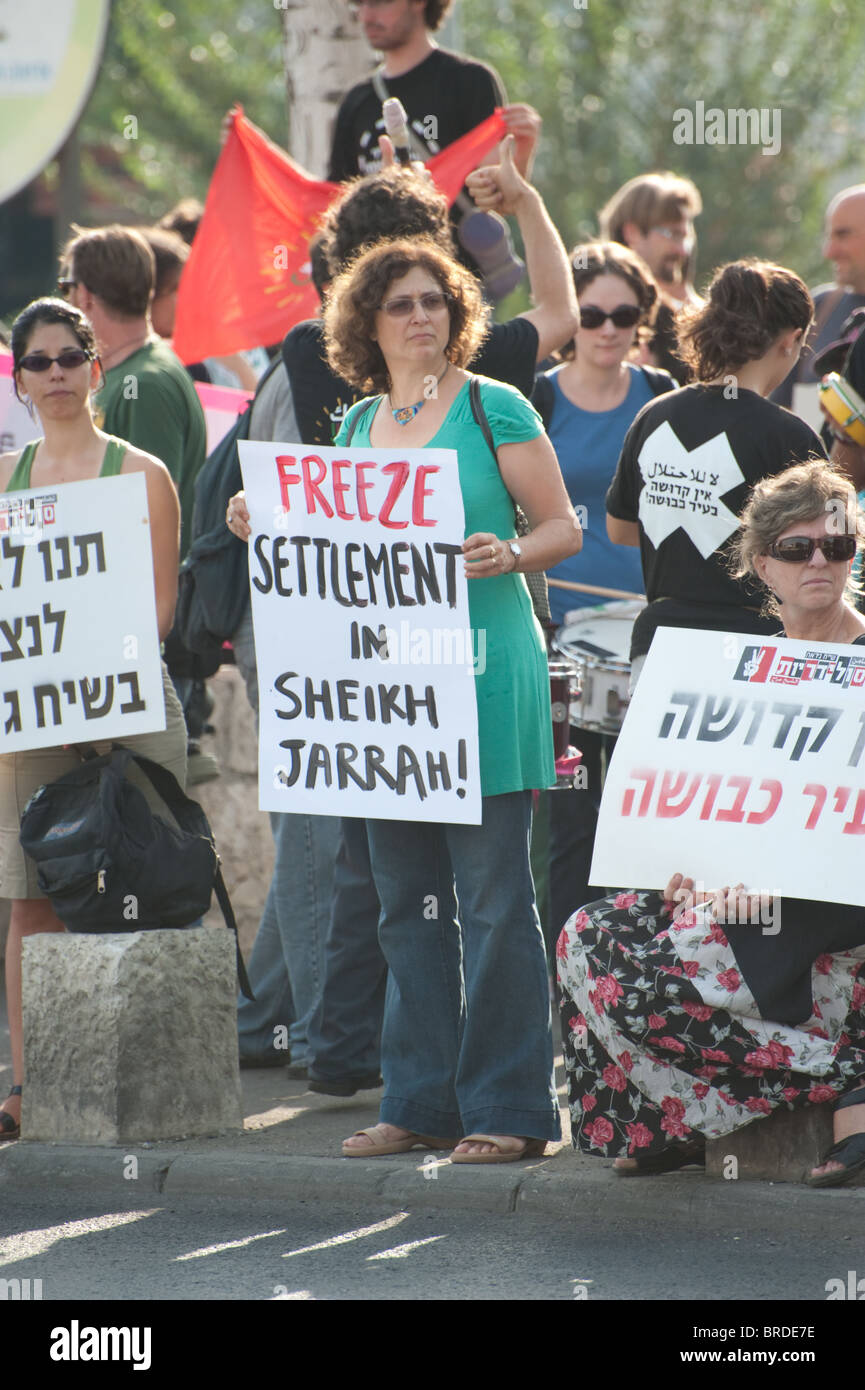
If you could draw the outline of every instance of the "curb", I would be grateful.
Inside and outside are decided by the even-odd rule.
[[[0,1153],[0,1186],[10,1193],[38,1188],[97,1195],[101,1199],[147,1193],[162,1198],[216,1197],[227,1200],[281,1200],[328,1202],[338,1206],[368,1203],[400,1208],[559,1217],[579,1224],[595,1218],[642,1227],[662,1220],[717,1233],[719,1228],[754,1230],[775,1213],[785,1210],[799,1232],[825,1233],[825,1220],[838,1215],[826,1202],[865,1202],[865,1187],[843,1187],[818,1191],[795,1184],[711,1180],[697,1172],[642,1179],[616,1178],[605,1164],[593,1170],[549,1171],[550,1160],[488,1167],[455,1166],[435,1155],[400,1155],[366,1162],[358,1159],[245,1155],[140,1151],[133,1155],[120,1148],[100,1149],[32,1143],[14,1145]],[[128,1173],[130,1156],[136,1159],[136,1174]]]

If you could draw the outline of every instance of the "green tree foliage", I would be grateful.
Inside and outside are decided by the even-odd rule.
[[[220,123],[227,110],[239,100],[248,116],[280,143],[285,139],[286,119],[281,10],[262,0],[175,0],[170,6],[158,0],[114,0],[104,61],[80,129],[83,173],[87,195],[84,220],[103,221],[105,205],[119,205],[133,217],[148,220],[159,216],[182,196],[204,197],[219,150]]]
[[[644,171],[668,168],[693,179],[701,191],[706,211],[699,221],[699,282],[718,263],[752,253],[796,267],[811,283],[828,275],[819,248],[825,202],[839,185],[862,180],[861,0],[754,0],[736,5],[716,0],[543,0],[465,0],[460,9],[460,43],[466,51],[496,66],[512,100],[530,101],[545,119],[535,177],[567,242],[597,234],[596,212],[621,183]],[[781,146],[777,155],[764,155],[759,145],[677,144],[673,137],[677,109],[694,109],[699,100],[708,108],[780,110]]]

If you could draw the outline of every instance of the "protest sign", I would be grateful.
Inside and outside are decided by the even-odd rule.
[[[27,443],[41,434],[41,427],[32,417],[25,406],[15,395],[13,385],[13,358],[11,353],[0,351],[0,453],[17,451]]]
[[[641,888],[663,888],[673,872],[682,872],[712,889],[741,882],[752,891],[860,905],[865,903],[862,857],[865,838],[865,647],[660,627],[655,636],[612,758],[603,794],[591,874],[594,883]]]
[[[0,494],[0,750],[4,752],[117,738],[164,729],[165,719],[145,479],[135,474]]]
[[[479,824],[481,815],[474,670],[486,649],[475,653],[461,552],[464,518],[455,451],[317,447],[240,442],[239,451],[251,523],[249,566],[260,697],[259,791],[262,810]]]

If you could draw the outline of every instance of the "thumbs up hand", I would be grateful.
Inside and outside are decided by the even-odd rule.
[[[508,215],[514,214],[521,199],[530,190],[530,186],[519,172],[514,161],[515,145],[514,135],[508,135],[502,143],[500,151],[500,162],[496,165],[483,167],[470,173],[466,181],[469,193],[479,209],[486,211],[496,211]]]

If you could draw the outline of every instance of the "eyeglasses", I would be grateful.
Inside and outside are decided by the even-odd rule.
[[[77,287],[78,281],[68,277],[60,277],[57,282],[57,287],[59,294],[65,297],[71,289]]]
[[[606,313],[596,305],[580,305],[580,323],[582,328],[593,330],[599,328],[609,319],[617,329],[634,328],[642,316],[642,311],[639,306],[621,305],[617,307],[610,313]]]
[[[413,313],[416,305],[420,305],[426,314],[431,315],[445,309],[451,296],[442,291],[428,292],[416,297],[408,296],[400,296],[384,302],[379,306],[389,317],[407,317]]]
[[[365,4],[367,8],[377,9],[385,7],[395,2],[393,0],[349,0],[349,9],[351,13],[356,15],[363,5]]]
[[[687,245],[692,244],[695,239],[695,234],[692,227],[683,230],[680,228],[662,225],[657,225],[651,228],[649,232],[655,232],[666,240],[673,241],[680,241]]]
[[[857,539],[852,535],[842,535],[816,539],[803,536],[788,537],[777,541],[768,548],[767,555],[784,562],[796,564],[809,562],[818,547],[827,561],[836,563],[849,561],[856,555]]]
[[[84,350],[85,349],[66,349],[53,358],[45,354],[36,353],[23,357],[19,364],[19,369],[23,369],[31,372],[40,373],[48,371],[55,361],[63,370],[73,370],[92,360],[91,354]]]

